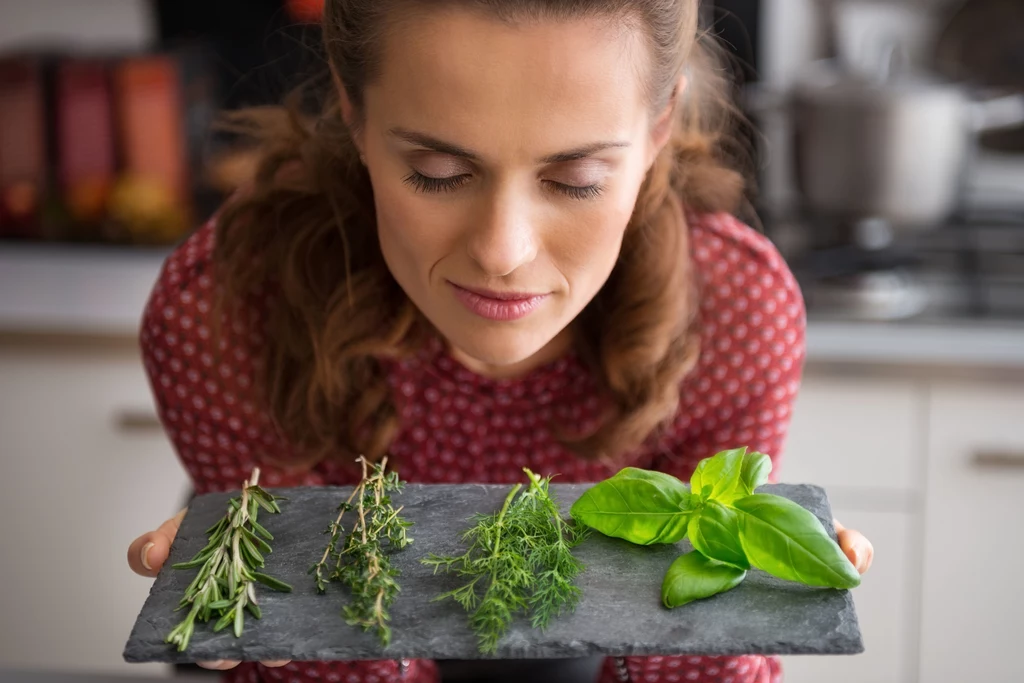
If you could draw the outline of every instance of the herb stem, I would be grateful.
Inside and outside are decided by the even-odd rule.
[[[314,574],[318,592],[325,593],[329,582],[336,581],[348,586],[354,600],[342,610],[347,623],[360,626],[365,630],[375,629],[385,646],[389,643],[391,632],[388,626],[388,609],[397,596],[399,588],[395,578],[400,572],[391,565],[387,550],[402,549],[413,540],[407,536],[406,529],[412,525],[399,516],[399,511],[392,508],[388,492],[403,488],[396,473],[386,473],[387,457],[374,465],[361,456],[362,478],[341,508],[341,513],[329,530],[331,537],[320,561],[311,568],[309,573]],[[355,510],[356,518],[347,535],[341,525],[342,514],[349,510]],[[334,565],[329,574],[324,570],[328,562]]]
[[[522,487],[522,483],[517,483],[508,494],[500,511],[496,523],[496,529],[495,538],[493,546],[492,558],[496,558],[499,554],[501,537],[504,524],[504,520],[509,507],[515,496]]]

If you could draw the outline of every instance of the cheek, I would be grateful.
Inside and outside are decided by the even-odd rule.
[[[577,214],[569,227],[560,230],[556,239],[551,244],[552,255],[569,281],[575,294],[591,297],[602,287],[619,257],[623,237],[632,212],[633,198],[628,189],[617,196],[608,196],[593,209]]]
[[[396,279],[405,285],[413,278],[420,279],[428,274],[432,266],[449,251],[452,237],[443,227],[453,223],[440,216],[435,208],[427,207],[402,186],[395,187],[393,183],[375,183],[375,198],[378,228],[382,252]]]

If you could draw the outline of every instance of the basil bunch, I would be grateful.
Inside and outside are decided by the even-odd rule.
[[[573,519],[604,534],[641,545],[676,543],[688,537],[695,550],[676,559],[667,571],[662,586],[662,603],[671,608],[727,591],[740,584],[752,566],[779,578],[811,586],[847,589],[860,585],[859,573],[811,512],[786,498],[754,491],[768,480],[772,465],[768,456],[741,448],[721,452],[700,462],[687,485],[669,474],[628,467],[586,491],[571,507]]]

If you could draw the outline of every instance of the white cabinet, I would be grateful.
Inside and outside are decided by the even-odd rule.
[[[805,379],[796,404],[781,470],[781,482],[818,484],[828,492],[835,516],[846,526],[861,531],[872,541],[876,552],[875,563],[853,595],[866,652],[852,657],[800,656],[783,658],[785,683],[904,683],[913,680],[917,623],[916,570],[919,551],[920,498],[925,442],[923,429],[927,398],[927,386],[911,380],[816,376],[810,373]]]
[[[932,391],[926,507],[927,524],[924,553],[920,680],[924,683],[959,683],[963,681],[1024,681],[1024,656],[1019,649],[1024,628],[1024,584],[1021,579],[1021,568],[1024,564],[1024,387],[1004,388],[989,385],[948,383],[936,385]]]
[[[33,347],[20,342],[12,344],[0,342],[0,444],[2,463],[0,482],[0,587],[0,668],[108,673],[161,674],[168,670],[162,665],[126,665],[120,656],[137,614],[147,596],[152,581],[135,575],[127,567],[126,550],[132,538],[157,526],[181,507],[188,489],[187,478],[162,431],[153,421],[152,399],[137,352],[129,346],[118,350],[72,346],[61,348]]]
[[[853,590],[853,597],[865,646],[865,653],[849,656],[796,656],[783,658],[784,683],[906,683],[912,676],[916,602],[914,598],[915,590],[911,584],[915,539],[914,517],[908,514],[868,512],[838,508],[833,511],[848,527],[858,529],[871,539],[876,551],[876,560],[859,587]]]
[[[924,453],[924,411],[926,404],[926,389],[921,383],[908,380],[859,379],[808,375],[804,380],[796,402],[781,468],[782,481],[813,483],[846,496],[850,494],[887,492],[891,495],[919,490],[922,485],[921,469]]]

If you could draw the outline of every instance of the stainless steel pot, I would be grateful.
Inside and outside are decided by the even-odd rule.
[[[807,211],[840,219],[880,218],[902,227],[927,227],[947,218],[959,200],[963,177],[975,138],[980,132],[1024,123],[1024,96],[1013,95],[986,101],[972,99],[962,87],[916,75],[893,76],[888,70],[878,76],[845,70],[832,60],[814,63],[795,87],[790,104],[794,127],[796,181]]]

